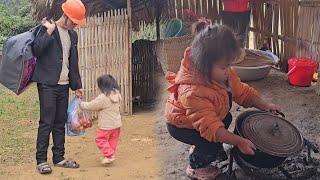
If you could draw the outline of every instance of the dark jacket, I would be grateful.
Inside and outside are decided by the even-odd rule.
[[[62,50],[62,46],[59,33],[57,27],[51,35],[48,34],[46,27],[40,26],[40,31],[36,38],[35,38],[32,50],[34,54],[37,58],[37,62],[35,70],[32,79],[35,82],[48,85],[57,85],[60,78],[62,68],[63,56]],[[82,88],[81,78],[80,77],[78,63],[78,52],[77,48],[78,38],[76,31],[69,31],[70,38],[71,42],[70,54],[69,59],[69,85],[72,90],[76,90]]]

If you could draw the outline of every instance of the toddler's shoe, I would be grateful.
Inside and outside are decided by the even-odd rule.
[[[194,152],[195,146],[193,144],[189,149],[189,155],[190,155]]]
[[[109,157],[104,157],[101,162],[103,165],[111,164],[115,159],[113,155],[112,157],[108,158]]]

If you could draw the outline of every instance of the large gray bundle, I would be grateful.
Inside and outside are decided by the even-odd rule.
[[[8,39],[5,43],[3,49],[3,54],[0,66],[0,83],[18,95],[22,93],[31,83],[31,79],[35,68],[36,62],[36,58],[32,52],[32,46],[33,42],[41,27],[39,25],[34,28],[26,32],[19,34]]]

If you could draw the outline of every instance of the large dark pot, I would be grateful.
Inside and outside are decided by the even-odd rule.
[[[263,168],[273,168],[277,167],[283,163],[286,160],[287,156],[277,156],[269,154],[258,149],[255,151],[255,155],[252,156],[243,154],[237,147],[235,147],[234,154],[234,156],[238,156],[243,160],[248,163],[256,167]],[[243,122],[245,119],[254,114],[261,113],[267,113],[265,112],[260,111],[256,110],[252,110],[254,111],[249,111],[245,112],[238,116],[236,124],[236,129],[235,127],[234,133],[242,137],[244,137],[242,130]],[[301,142],[301,151],[303,147],[303,142]],[[255,142],[252,143],[256,144]]]

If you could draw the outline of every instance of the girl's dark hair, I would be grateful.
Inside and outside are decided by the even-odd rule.
[[[220,60],[224,60],[228,62],[232,62],[239,56],[240,52],[240,46],[232,30],[227,27],[223,25],[212,25],[214,26],[209,26],[204,30],[199,33],[194,39],[192,43],[191,52],[191,60],[196,68],[207,80],[211,81],[212,79],[211,74],[211,70],[214,63]]]
[[[192,24],[192,34],[198,34],[199,33],[206,28],[207,24],[204,22],[196,22]]]
[[[108,74],[107,75],[103,75],[98,78],[97,81],[98,87],[101,91],[103,93],[107,95],[111,95],[109,94],[113,91],[119,90],[120,92],[120,90],[119,86],[117,82],[114,78],[114,77]]]

